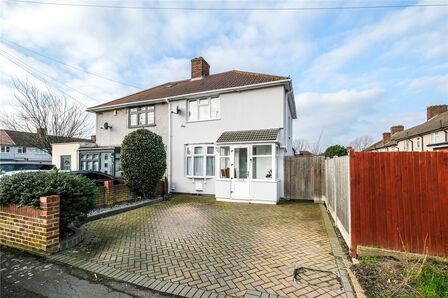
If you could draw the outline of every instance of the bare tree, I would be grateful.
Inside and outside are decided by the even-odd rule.
[[[367,136],[361,136],[356,138],[352,141],[351,141],[349,146],[350,146],[357,151],[362,151],[366,148],[373,143],[373,139],[371,136]]]
[[[310,146],[307,140],[299,138],[293,140],[293,145],[292,145],[295,151],[298,152],[308,150],[310,150]]]
[[[2,125],[8,129],[36,133],[35,137],[31,137],[28,141],[30,144],[51,154],[52,150],[51,143],[63,142],[68,138],[79,138],[85,136],[90,131],[91,127],[87,114],[81,105],[68,101],[67,97],[57,93],[48,87],[42,89],[31,83],[26,80],[12,79],[15,89],[14,97],[17,105],[15,114],[8,117],[2,117]]]
[[[318,155],[322,154],[321,141],[323,133],[323,129],[322,129],[316,142],[313,143],[311,147],[311,152],[316,155]]]

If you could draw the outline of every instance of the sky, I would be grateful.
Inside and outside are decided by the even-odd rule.
[[[0,108],[3,116],[14,114],[13,77],[36,81],[34,77],[18,65],[24,66],[45,80],[45,84],[65,94],[80,106],[87,107],[112,100],[162,83],[190,77],[190,59],[202,55],[211,66],[211,74],[234,69],[287,76],[292,79],[298,115],[294,125],[294,137],[313,143],[319,139],[322,148],[335,144],[348,145],[355,137],[367,135],[378,141],[391,126],[401,124],[408,127],[424,122],[426,118],[426,107],[435,104],[448,104],[448,98],[448,1],[269,1],[201,1],[197,2],[175,1],[99,1],[63,0],[58,3],[72,3],[146,7],[245,8],[263,8],[320,7],[443,4],[447,6],[382,8],[378,9],[244,10],[163,10],[50,5],[4,1],[0,2]]]

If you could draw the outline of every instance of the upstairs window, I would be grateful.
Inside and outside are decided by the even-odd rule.
[[[19,146],[18,148],[17,146],[18,153],[21,154],[25,154],[26,152],[26,147],[23,147]]]
[[[1,152],[5,153],[10,152],[10,147],[9,146],[1,145]]]
[[[191,121],[205,120],[220,119],[220,100],[217,96],[216,98],[212,98],[198,99],[188,101],[188,120]]]
[[[404,143],[404,149],[405,151],[409,151],[409,140],[405,140]]]
[[[186,175],[189,177],[215,177],[215,165],[214,146],[200,145],[192,145],[186,147]]]
[[[150,126],[155,125],[155,106],[153,105],[149,105],[151,106],[147,106],[132,108],[129,109],[129,127],[139,127]]]
[[[432,135],[432,139],[431,137],[432,141],[432,144],[435,144],[439,142],[438,137],[438,132],[433,132]]]

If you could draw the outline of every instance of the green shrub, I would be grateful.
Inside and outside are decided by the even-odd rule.
[[[0,179],[0,205],[10,204],[14,204],[39,208],[39,197],[49,195],[60,195],[60,213],[61,231],[64,232],[68,224],[77,221],[81,221],[85,219],[89,211],[95,207],[95,202],[96,186],[87,178],[57,171],[50,172],[36,172],[20,173],[9,176],[5,176]]]
[[[145,198],[152,196],[158,182],[162,177],[166,170],[166,153],[162,138],[158,135],[146,129],[139,129],[127,135],[123,141],[121,148],[121,167],[124,177],[127,181],[129,187],[135,192]]]
[[[344,156],[348,154],[347,149],[344,147],[340,145],[334,145],[327,148],[324,153],[324,156],[328,158],[332,158],[336,156]]]

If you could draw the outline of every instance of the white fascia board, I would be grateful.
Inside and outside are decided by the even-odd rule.
[[[99,112],[111,110],[119,108],[138,106],[148,103],[148,104],[159,103],[169,101],[173,101],[180,100],[188,98],[193,98],[205,96],[212,96],[225,93],[241,91],[270,87],[280,85],[285,85],[286,89],[291,89],[291,79],[284,79],[286,80],[281,80],[270,82],[255,84],[237,87],[218,89],[181,95],[169,97],[139,101],[130,103],[126,103],[94,108],[89,108],[85,111],[90,112]]]

